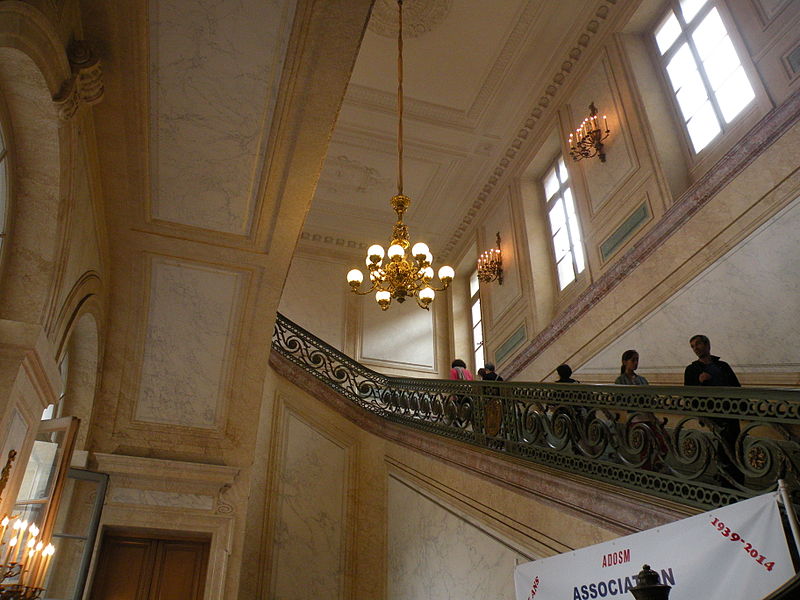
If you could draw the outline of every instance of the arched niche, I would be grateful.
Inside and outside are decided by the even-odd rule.
[[[53,99],[71,74],[65,51],[47,19],[36,9],[20,2],[1,2],[0,7],[0,93],[3,108],[1,116],[7,139],[9,175],[8,237],[6,243],[2,276],[0,280],[0,318],[21,322],[41,324],[53,295],[54,274],[60,243],[59,209],[62,197],[68,196],[69,182],[69,152],[63,149],[69,145],[69,127],[61,126]],[[61,211],[61,218],[65,218],[66,211]]]
[[[64,384],[62,404],[58,412],[62,416],[74,416],[80,419],[81,423],[76,441],[75,450],[86,450],[87,442],[98,380],[98,372],[102,356],[104,312],[100,299],[102,294],[102,285],[98,273],[89,270],[81,276],[67,295],[60,312],[54,330],[60,342],[57,346],[56,359],[59,364],[66,362],[66,376]]]
[[[99,353],[99,334],[95,315],[86,311],[76,321],[66,345],[63,358],[68,361],[68,367],[61,413],[65,416],[76,416],[81,422],[76,441],[75,450],[86,450],[89,429],[98,379]]]

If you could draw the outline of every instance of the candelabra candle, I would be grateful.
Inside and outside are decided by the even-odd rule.
[[[17,536],[13,536],[9,541],[7,545],[3,560],[4,565],[8,566],[10,563],[11,554],[13,550],[17,543]]]

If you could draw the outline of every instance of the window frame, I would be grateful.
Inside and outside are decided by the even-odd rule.
[[[470,328],[471,350],[471,359],[473,362],[475,372],[485,364],[486,360],[486,345],[485,332],[483,328],[483,323],[482,306],[480,295],[480,281],[477,277],[477,267],[470,275],[467,282],[468,306]],[[481,341],[476,344],[476,339],[475,332],[476,328],[480,328],[481,337]],[[478,306],[478,312],[479,318],[476,323],[474,319],[476,303]],[[477,281],[474,294],[471,292],[473,279]],[[479,365],[478,354],[479,350],[483,359]]]
[[[560,298],[575,288],[576,284],[583,280],[588,269],[588,257],[574,187],[571,183],[574,179],[568,168],[568,162],[560,151],[546,166],[539,180],[539,186],[542,194],[544,211],[544,217],[550,237],[549,244],[556,293]],[[555,236],[550,218],[550,212],[560,198],[564,203],[564,190],[569,190],[573,205],[577,225],[578,243],[583,259],[583,268],[579,271],[576,259],[575,246],[567,209],[565,205],[565,221],[569,245],[569,250],[574,276],[572,280],[562,287],[559,274],[555,242]],[[559,184],[558,190],[549,198],[547,194],[546,182],[550,172],[554,172]],[[563,164],[563,168],[567,175],[566,180],[562,182],[558,175],[559,162]]]
[[[770,110],[772,105],[767,95],[760,75],[753,63],[752,58],[726,3],[722,0],[708,0],[707,5],[700,9],[693,19],[694,27],[687,29],[683,27],[684,23],[679,0],[668,0],[651,24],[643,33],[669,106],[672,118],[676,124],[687,161],[690,178],[694,180],[715,162]],[[683,39],[687,41],[707,93],[711,88],[706,74],[689,33],[697,27],[713,8],[716,8],[754,93],[754,99],[728,123],[721,114],[716,97],[712,92],[709,97],[721,131],[699,151],[695,151],[679,104],[666,68],[667,63],[679,46],[678,40]],[[682,27],[681,33],[665,53],[661,54],[656,41],[655,33],[668,18],[670,11],[674,12]]]

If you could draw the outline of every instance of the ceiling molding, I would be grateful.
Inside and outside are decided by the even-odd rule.
[[[594,13],[570,49],[566,52],[563,62],[548,84],[542,89],[536,105],[530,112],[521,125],[519,130],[496,165],[471,208],[456,228],[444,248],[442,258],[448,258],[472,228],[475,218],[484,204],[494,193],[498,184],[519,155],[521,150],[535,136],[531,135],[542,119],[551,113],[555,104],[554,99],[564,87],[566,82],[571,81],[570,76],[576,70],[576,66],[598,33],[605,34],[611,11],[617,4],[617,0],[600,0]]]

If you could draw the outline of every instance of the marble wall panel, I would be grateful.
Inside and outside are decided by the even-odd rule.
[[[278,311],[284,315],[335,348],[344,351],[344,326],[346,319],[345,311],[347,294],[351,293],[345,277],[351,267],[343,262],[322,258],[294,255],[282,294]]]
[[[166,0],[150,3],[150,135],[152,216],[162,220],[240,235],[247,234],[251,223],[282,67],[295,3],[284,0],[244,0],[234,3],[215,1],[199,3]]]
[[[518,244],[514,232],[513,219],[510,192],[507,191],[502,202],[498,202],[495,208],[486,218],[483,228],[483,247],[478,251],[482,252],[496,246],[496,235],[499,231],[501,238],[501,249],[503,265],[503,285],[496,282],[481,285],[481,297],[490,298],[491,316],[483,330],[488,333],[492,327],[497,325],[506,313],[515,306],[518,310],[522,293],[520,281],[520,258],[517,253]],[[525,317],[524,311],[516,310],[512,316],[518,320]]]
[[[284,426],[284,443],[280,465],[278,469],[277,517],[273,545],[273,566],[272,589],[269,597],[285,600],[305,600],[309,598],[345,598],[346,533],[348,485],[350,470],[348,449],[296,414],[287,411]]]
[[[800,197],[733,248],[649,315],[609,345],[581,368],[581,373],[606,374],[611,381],[618,373],[622,351],[629,348],[637,349],[640,354],[639,372],[646,375],[648,370],[662,372],[681,371],[695,358],[688,345],[689,337],[699,333],[708,335],[712,343],[712,351],[740,370],[770,372],[796,372],[800,366],[795,350],[800,334],[800,323],[797,318],[800,293],[800,264],[797,260],[797,248],[800,241]]]
[[[244,284],[244,274],[203,264],[158,257],[151,260],[149,304],[138,396],[134,412],[135,419],[139,421],[214,429],[220,421],[224,390],[231,365],[231,351],[239,318],[240,298]]]
[[[401,305],[393,301],[388,311],[382,311],[372,297],[367,297],[361,303],[362,321],[360,353],[357,359],[364,364],[378,366],[384,365],[419,370],[434,371],[436,367],[435,331],[434,308],[429,311],[422,310],[412,298]],[[434,303],[443,301],[441,295]]]
[[[607,115],[607,125],[611,133],[603,143],[607,158],[606,162],[600,162],[599,158],[583,159],[574,165],[573,172],[582,171],[588,195],[591,212],[596,213],[610,199],[636,167],[633,151],[621,129],[626,126],[623,110],[613,73],[608,57],[604,56],[602,60],[598,60],[583,80],[580,86],[570,98],[568,113],[572,121],[566,123],[568,130],[565,137],[579,126],[583,119],[589,116],[589,103],[595,103],[602,127],[602,117]]]
[[[388,571],[387,600],[417,600],[421,598],[471,598],[485,600],[508,600],[515,597],[513,571],[517,559],[528,560],[491,532],[481,528],[438,501],[392,476],[388,483]]]

